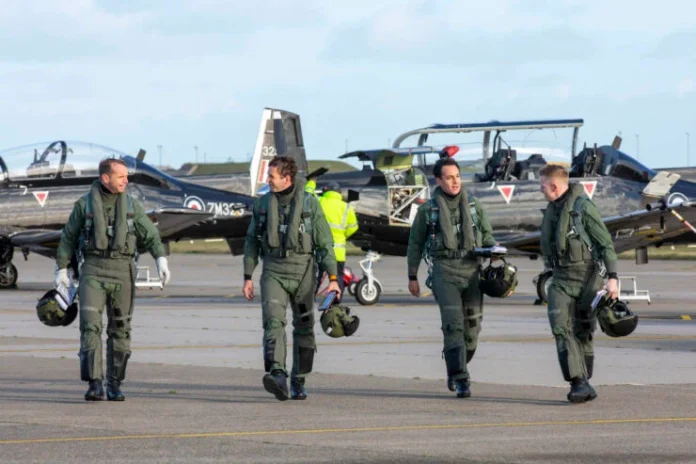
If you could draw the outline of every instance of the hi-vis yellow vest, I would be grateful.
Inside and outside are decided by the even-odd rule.
[[[336,260],[340,262],[345,262],[346,258],[346,240],[358,230],[358,225],[356,215],[354,209],[345,202],[339,192],[331,191],[327,191],[318,199],[331,230],[334,243],[334,248]]]

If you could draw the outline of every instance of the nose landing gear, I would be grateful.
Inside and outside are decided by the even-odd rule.
[[[5,237],[0,237],[0,289],[14,288],[16,284],[18,276],[18,272],[16,267],[12,263],[14,248],[9,238]]]
[[[360,260],[359,264],[363,272],[363,277],[358,283],[355,292],[356,300],[362,305],[373,305],[379,300],[382,290],[382,286],[378,279],[374,276],[373,267],[374,264],[381,259],[381,254],[372,251],[368,251],[364,259]]]

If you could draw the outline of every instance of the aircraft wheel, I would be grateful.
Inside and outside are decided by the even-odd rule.
[[[539,275],[537,280],[536,287],[538,297],[542,304],[548,304],[548,291],[550,286],[552,282],[552,272],[548,272]]]
[[[361,279],[356,288],[355,295],[357,301],[362,305],[372,305],[376,303],[379,299],[382,290],[381,286],[378,282],[374,281],[373,286],[369,287],[367,279]]]
[[[0,289],[5,289],[14,287],[18,278],[18,272],[16,267],[12,264],[8,263],[4,268],[0,269]]]
[[[355,283],[352,283],[346,288],[349,294],[353,296],[357,295],[356,294],[357,283],[353,282]]]

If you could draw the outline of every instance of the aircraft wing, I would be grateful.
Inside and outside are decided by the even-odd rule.
[[[180,231],[195,225],[200,224],[212,218],[213,213],[185,208],[160,208],[146,212],[148,216],[158,227],[162,239],[167,240]],[[51,258],[55,258],[56,250],[61,240],[62,229],[58,230],[33,229],[16,232],[8,237],[16,248],[29,250],[30,252]]]
[[[670,209],[682,215],[695,210],[692,205],[685,203],[668,209],[643,209],[622,215],[603,218],[604,222],[613,238],[615,247],[617,253],[643,246],[647,246],[660,243],[675,241],[686,234],[693,234],[686,227],[680,224],[677,218],[673,217],[669,210]],[[500,244],[511,250],[511,254],[540,254],[540,231],[536,231],[525,234],[517,234],[507,237],[500,237]]]
[[[177,233],[190,227],[204,222],[213,218],[214,214],[204,211],[187,208],[175,208],[167,207],[148,211],[147,213],[151,220],[157,225],[160,232],[160,236],[163,240],[167,240]]]
[[[55,254],[62,234],[62,230],[52,230],[39,229],[35,230],[26,230],[17,232],[9,236],[11,243],[17,248],[26,249],[34,253],[51,258],[55,258]]]

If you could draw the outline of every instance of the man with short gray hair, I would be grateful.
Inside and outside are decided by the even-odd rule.
[[[80,270],[79,301],[80,333],[80,365],[81,379],[90,383],[85,396],[85,401],[98,401],[104,398],[102,356],[102,316],[105,306],[107,311],[107,398],[111,401],[124,401],[125,397],[121,390],[121,383],[125,378],[127,362],[131,354],[131,321],[133,310],[136,270],[135,258],[139,250],[148,250],[156,260],[160,277],[165,285],[170,277],[165,251],[156,228],[146,214],[141,204],[126,192],[128,181],[128,167],[122,160],[109,158],[99,162],[99,179],[92,184],[89,192],[77,201],[63,231],[57,253],[56,264],[55,285],[69,287],[71,283],[67,268],[76,252],[84,260]]]

